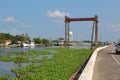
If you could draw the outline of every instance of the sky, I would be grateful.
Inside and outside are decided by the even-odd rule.
[[[51,38],[53,40],[63,36],[64,39],[65,33],[65,22],[64,24],[65,15],[69,16],[71,18],[90,18],[95,16],[96,15],[98,16],[99,24],[99,41],[117,41],[120,37],[120,8],[120,0],[0,0],[0,33],[9,33],[13,35],[21,35],[22,33],[26,34],[26,33],[32,38],[33,38],[37,37],[50,39]],[[92,21],[86,21],[84,22],[71,22],[70,25],[70,31],[73,32],[73,40],[76,40],[80,41],[85,40],[91,40],[92,27],[93,23]]]

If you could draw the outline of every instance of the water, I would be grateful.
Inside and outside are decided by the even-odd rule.
[[[21,63],[17,64],[13,62],[4,62],[0,61],[0,74],[1,76],[6,75],[10,75],[12,77],[16,77],[16,75],[12,72],[11,71],[12,68],[19,68],[27,66],[29,63]]]
[[[0,76],[6,75],[10,75],[12,77],[16,77],[16,75],[12,72],[11,71],[12,68],[21,68],[26,66],[30,64],[31,63],[19,63],[17,64],[13,62],[4,62],[0,61]],[[18,47],[20,48],[0,48],[0,56],[10,56],[8,57],[12,56],[16,56],[13,54],[9,54],[7,53],[12,51],[13,52],[26,52],[30,50],[44,50],[45,48],[49,48],[47,47],[39,47],[29,48],[31,47],[26,48],[22,48]],[[48,57],[48,59],[52,58],[53,55],[39,55],[41,56],[37,56],[36,59],[42,59],[44,57]],[[87,46],[76,46],[78,47],[71,46],[71,48],[78,48],[76,49],[81,48],[90,48]],[[51,50],[47,50],[54,53],[56,51]]]
[[[16,75],[12,72],[11,71],[12,68],[21,68],[26,66],[30,63],[19,63],[17,64],[13,62],[6,62],[0,61],[0,76],[8,75],[12,77],[16,77]],[[29,48],[31,47],[26,48],[22,48],[18,47],[20,48],[0,48],[0,56],[9,56],[10,58],[11,55],[14,56],[14,54],[9,54],[7,53],[12,51],[13,52],[26,52],[30,50],[42,50],[46,48],[47,47],[41,47]],[[37,59],[38,59],[42,57],[38,56]]]
[[[11,77],[15,77],[16,75],[10,71],[12,67],[13,68],[14,67],[13,64],[13,62],[1,62],[0,60],[0,75],[2,76],[6,75],[10,75]],[[9,66],[8,67],[8,65],[9,65]]]
[[[0,55],[2,51],[3,53],[4,51],[4,53],[12,51],[19,52],[32,50],[42,50],[48,47],[32,47],[34,48],[29,47],[25,47],[23,48],[19,47],[17,48],[0,48]]]
[[[38,56],[34,59],[43,59],[44,57],[48,57],[46,58],[51,59],[53,55],[41,55],[39,56]]]

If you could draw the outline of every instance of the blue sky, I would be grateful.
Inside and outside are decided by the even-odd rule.
[[[94,15],[98,15],[99,25],[99,40],[104,41],[117,41],[119,37],[120,27],[120,5],[120,0],[0,0],[0,32],[10,33],[15,35],[17,34],[28,33],[32,38],[36,37],[49,38],[55,39],[59,37],[64,37],[64,16],[67,15],[72,18],[77,17],[75,18],[94,17]],[[74,40],[80,40],[78,41],[85,40],[90,40],[91,33],[92,27],[92,22],[71,22],[70,25],[70,29],[73,33],[73,36]]]

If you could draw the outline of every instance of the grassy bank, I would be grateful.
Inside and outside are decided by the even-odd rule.
[[[20,77],[18,78],[11,78],[13,80],[20,80],[18,79],[23,80],[68,80],[70,77],[81,65],[90,54],[92,51],[89,49],[73,49],[57,48],[50,48],[45,51],[30,51],[26,54],[25,55],[24,53],[24,57],[20,57],[23,56],[23,54],[21,55],[14,52],[11,53],[11,52],[8,54],[14,54],[17,56],[11,57],[12,58],[8,60],[8,59],[6,61],[12,61],[16,60],[16,57],[19,57],[23,59],[22,60],[21,62],[29,62],[33,63],[23,68],[19,68],[13,69],[11,71],[18,75],[21,75],[17,77]],[[46,56],[42,57],[42,59],[35,59],[36,56],[40,56],[38,55],[53,55],[50,59]],[[54,53],[47,50],[51,50],[55,51]],[[37,62],[41,64],[35,65],[35,64]],[[30,55],[33,58],[29,59]],[[1,80],[4,77],[0,77]],[[5,58],[2,60],[5,61],[5,60]],[[17,59],[18,60],[20,58],[17,58]],[[0,58],[1,60],[3,59],[1,58]],[[10,77],[8,78],[10,79]]]

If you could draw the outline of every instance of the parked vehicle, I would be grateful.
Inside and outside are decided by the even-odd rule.
[[[120,54],[120,43],[117,43],[116,46],[116,54]]]

